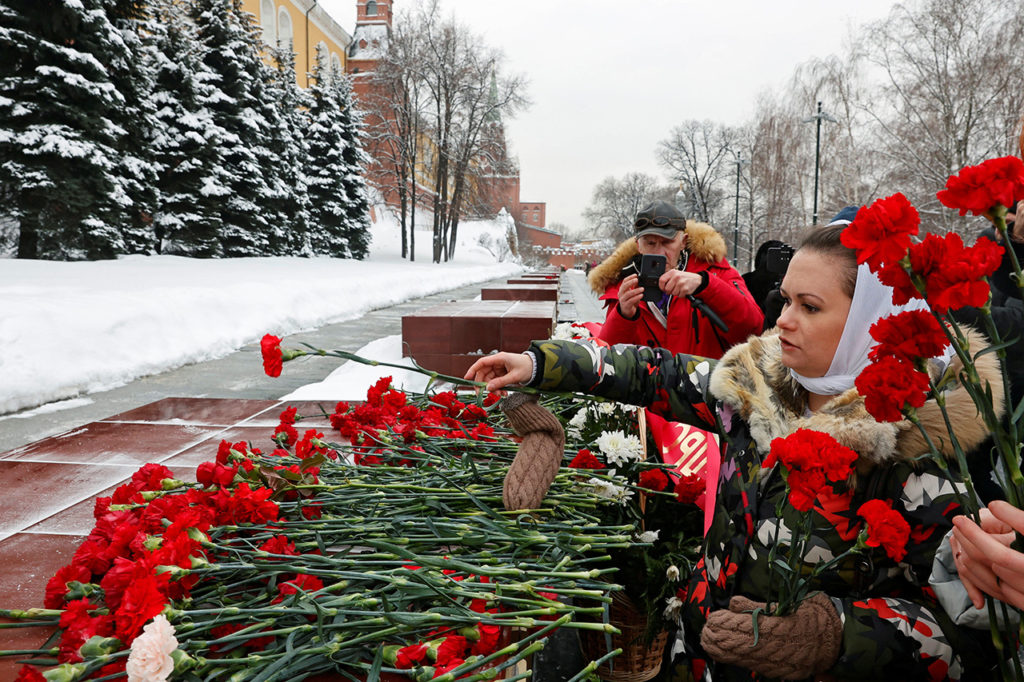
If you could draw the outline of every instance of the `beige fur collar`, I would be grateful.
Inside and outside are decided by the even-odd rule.
[[[912,460],[930,451],[918,428],[906,420],[895,423],[879,423],[865,410],[863,398],[853,389],[835,397],[816,413],[805,414],[805,391],[790,375],[788,370],[781,362],[781,347],[776,330],[729,350],[716,367],[711,378],[710,388],[713,395],[732,408],[749,425],[751,436],[761,451],[767,453],[772,439],[789,435],[801,427],[826,432],[860,455],[859,469],[895,460]],[[989,434],[968,392],[958,383],[946,393],[947,411],[957,437],[965,453],[974,450]],[[946,457],[954,456],[942,414],[935,400],[930,400],[916,412],[923,426]],[[977,358],[976,365],[979,376],[990,383],[994,399],[1002,415],[1003,389],[998,360],[993,352]],[[977,332],[968,331],[972,356],[987,344]],[[955,357],[951,368],[958,374],[963,365]]]
[[[690,257],[706,263],[715,263],[725,258],[728,252],[724,238],[709,224],[688,219],[685,230],[688,236],[687,249],[690,253]],[[638,252],[635,238],[630,238],[620,243],[611,255],[590,271],[588,278],[592,291],[602,295],[609,285],[619,281],[621,271]]]

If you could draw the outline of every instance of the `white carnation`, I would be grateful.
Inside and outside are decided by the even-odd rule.
[[[132,643],[126,665],[128,682],[165,682],[173,672],[174,664],[171,654],[178,648],[178,642],[174,636],[175,630],[164,615],[159,614],[143,628],[143,632]]]
[[[649,531],[645,531],[639,534],[639,541],[643,543],[652,544],[658,540],[660,530],[650,530]]]
[[[674,565],[670,565],[666,570],[666,577],[670,582],[674,582],[678,581],[680,576],[680,572],[678,567]]]

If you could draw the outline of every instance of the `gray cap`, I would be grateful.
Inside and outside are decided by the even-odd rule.
[[[686,228],[686,218],[680,211],[671,204],[662,200],[657,200],[646,206],[638,212],[634,223],[635,237],[651,234],[655,234],[669,239],[675,238],[678,232]]]

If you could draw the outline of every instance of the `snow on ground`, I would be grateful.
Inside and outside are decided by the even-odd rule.
[[[498,260],[506,228],[497,222],[469,222],[459,226],[459,241],[454,259],[444,264],[431,264],[429,230],[417,230],[416,262],[401,259],[397,224],[388,213],[374,226],[370,256],[365,261],[291,257],[206,260],[167,256],[131,256],[111,261],[61,262],[0,259],[0,415],[103,390],[182,365],[224,356],[270,332],[278,336],[358,317],[371,310],[430,294],[523,271],[521,264]]]

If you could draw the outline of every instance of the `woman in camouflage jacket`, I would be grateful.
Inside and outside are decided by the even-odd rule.
[[[648,407],[671,418],[718,432],[722,438],[722,461],[712,523],[705,540],[704,555],[690,579],[678,623],[679,633],[663,676],[681,678],[706,666],[710,680],[761,677],[902,680],[935,679],[989,679],[995,661],[987,633],[956,626],[940,607],[927,583],[934,554],[961,509],[949,477],[930,456],[920,433],[909,422],[879,423],[865,410],[863,397],[852,387],[829,396],[809,391],[797,378],[831,376],[841,337],[856,305],[850,304],[866,272],[838,242],[839,229],[823,228],[794,255],[782,289],[789,300],[776,330],[732,349],[719,361],[650,348],[567,341],[535,342],[526,354],[496,354],[475,363],[466,377],[487,381],[490,391],[518,382],[545,389],[588,393]],[[880,548],[857,554],[819,575],[812,589],[821,590],[790,616],[759,616],[759,640],[736,645],[731,629],[740,621],[751,624],[750,611],[772,598],[768,560],[770,544],[796,526],[796,512],[786,505],[780,519],[775,510],[787,494],[780,470],[760,467],[773,438],[787,436],[801,427],[825,432],[858,453],[857,468],[845,494],[815,506],[812,537],[802,561],[809,565],[837,557],[855,542],[860,523],[854,512],[866,499],[884,499],[902,514],[912,528],[905,558],[895,563]],[[968,451],[984,439],[985,431],[971,399],[962,388],[946,395],[946,408],[961,445]],[[937,443],[948,443],[941,413],[932,402],[916,412]],[[1001,395],[998,360],[990,353],[978,358],[978,370]],[[844,292],[845,301],[829,288],[834,284]]]

